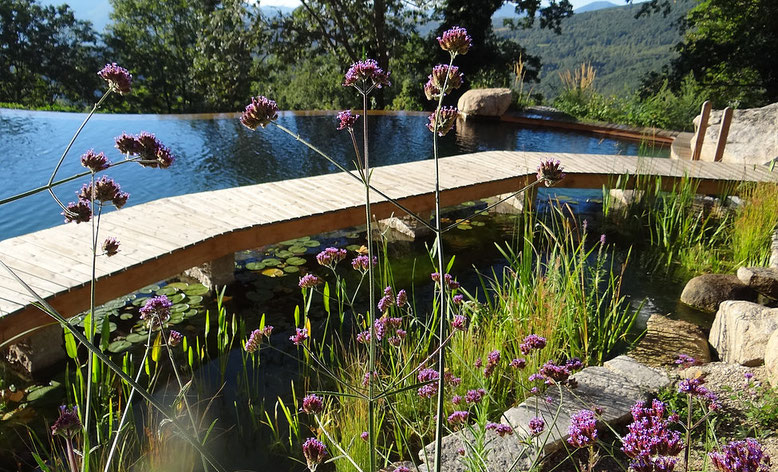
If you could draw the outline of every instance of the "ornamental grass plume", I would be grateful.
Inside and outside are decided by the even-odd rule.
[[[354,126],[356,122],[360,116],[359,114],[352,114],[351,110],[340,111],[337,115],[338,123],[337,130],[345,130],[343,129],[353,130]]]
[[[324,460],[328,454],[326,447],[322,442],[314,438],[308,438],[302,445],[303,454],[306,460],[309,471],[314,472],[317,468]]]
[[[457,118],[459,115],[458,109],[454,107],[442,107],[438,112],[437,110],[430,115],[427,127],[431,132],[436,133],[440,136],[444,136],[453,129]]]
[[[98,172],[106,169],[111,165],[104,153],[102,152],[95,154],[94,150],[90,150],[81,156],[81,165],[86,168],[93,172]]]
[[[111,89],[123,95],[131,92],[131,88],[132,76],[127,69],[119,66],[115,63],[111,63],[106,65],[97,73],[101,78],[106,81]]]
[[[755,438],[746,438],[748,439],[737,441],[733,441],[723,447],[720,452],[712,452],[708,454],[712,464],[717,471],[722,472],[768,472],[770,469],[770,458],[764,451],[761,444]]]
[[[468,34],[465,28],[455,26],[442,33],[441,37],[437,37],[440,46],[444,51],[448,51],[452,56],[461,55],[466,55],[472,45],[472,39]]]
[[[246,106],[240,118],[240,122],[249,129],[254,130],[258,127],[266,127],[270,122],[275,121],[278,117],[278,107],[275,101],[263,96],[252,97],[251,102]]]

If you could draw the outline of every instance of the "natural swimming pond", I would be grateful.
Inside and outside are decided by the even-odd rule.
[[[122,157],[114,147],[114,138],[124,132],[136,134],[142,131],[152,132],[173,151],[178,159],[171,168],[159,172],[130,164],[105,173],[117,180],[130,195],[129,206],[169,196],[336,172],[336,168],[284,133],[273,128],[251,132],[241,125],[234,114],[208,115],[139,115],[106,114],[94,116],[78,138],[58,174],[62,178],[84,171],[79,162],[80,155],[90,149],[104,152],[113,161]],[[85,115],[76,113],[40,112],[0,109],[0,135],[4,151],[0,166],[4,184],[0,190],[0,199],[46,184],[56,162]],[[640,143],[558,130],[526,128],[503,121],[471,121],[460,123],[455,132],[440,140],[441,156],[491,150],[512,150],[635,155],[643,151]],[[377,166],[428,159],[433,155],[426,113],[394,113],[370,116],[371,164]],[[283,112],[278,122],[298,133],[348,167],[353,167],[353,148],[347,133],[337,131],[334,112],[301,113]],[[47,193],[43,193],[0,207],[0,238],[7,238],[57,225],[62,221],[61,211]],[[81,180],[59,186],[56,192],[65,203],[74,200],[74,192],[81,187]],[[652,155],[667,155],[667,149],[650,149]]]

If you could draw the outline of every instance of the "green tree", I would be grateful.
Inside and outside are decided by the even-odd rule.
[[[33,0],[0,0],[0,90],[0,101],[13,102],[29,106],[40,106],[51,105],[63,100],[72,104],[82,105],[93,100],[100,81],[96,74],[101,66],[101,49],[97,45],[98,37],[89,22],[76,20],[72,11],[67,5],[42,7]]]

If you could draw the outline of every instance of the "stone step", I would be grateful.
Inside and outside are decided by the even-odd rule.
[[[755,291],[773,299],[778,299],[778,269],[761,267],[740,267],[737,272],[737,276],[740,281]]]

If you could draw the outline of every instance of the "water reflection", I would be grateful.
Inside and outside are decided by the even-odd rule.
[[[128,206],[168,196],[335,172],[336,168],[305,146],[274,127],[251,131],[240,125],[236,114],[174,115],[140,115],[102,114],[94,116],[75,143],[59,174],[64,177],[80,172],[79,155],[90,149],[105,152],[114,162],[123,158],[114,147],[114,138],[122,133],[152,132],[174,152],[177,158],[175,165],[166,170],[145,169],[133,164],[112,169],[106,174],[118,180],[131,195]],[[62,151],[85,115],[72,113],[38,112],[0,109],[0,138],[4,146],[0,167],[3,176],[0,199],[45,184]],[[439,140],[441,156],[489,150],[512,150],[612,154],[638,154],[639,144],[595,137],[589,135],[522,127],[507,122],[461,120],[455,132]],[[371,113],[369,118],[371,147],[370,154],[371,164],[378,166],[432,158],[432,146],[425,113]],[[354,151],[348,133],[336,130],[335,112],[284,113],[279,117],[279,123],[305,138],[348,168],[353,167]],[[62,220],[59,209],[46,194],[39,195],[0,207],[0,238],[10,237],[60,224]],[[57,193],[64,202],[72,201],[82,182],[74,182],[57,188]]]

